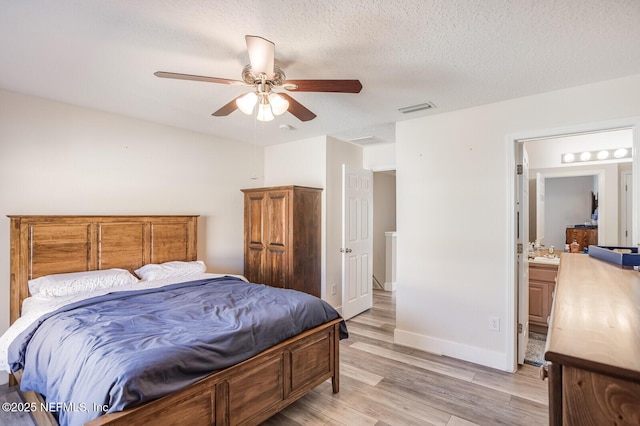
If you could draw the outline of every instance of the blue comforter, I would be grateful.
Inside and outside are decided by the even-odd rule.
[[[13,372],[23,368],[21,391],[33,390],[44,395],[50,410],[58,413],[60,425],[78,425],[97,417],[105,412],[119,411],[179,390],[203,378],[212,372],[238,363],[296,334],[339,317],[338,313],[327,303],[315,297],[301,292],[248,283],[236,278],[223,277],[176,284],[156,289],[114,293],[81,301],[45,315],[19,336],[9,348],[9,361]],[[340,337],[347,338],[346,326],[342,322]]]

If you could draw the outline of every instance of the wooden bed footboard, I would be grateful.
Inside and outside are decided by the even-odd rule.
[[[337,319],[287,340],[241,363],[215,373],[181,391],[131,409],[104,415],[86,424],[90,426],[107,425],[173,425],[178,424],[201,425],[256,425],[280,411],[326,380],[332,378],[333,393],[339,392],[339,325],[341,320]]]

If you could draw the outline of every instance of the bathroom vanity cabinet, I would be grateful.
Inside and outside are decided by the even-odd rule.
[[[547,320],[550,315],[558,268],[558,266],[553,264],[546,264],[530,262],[529,265],[529,316],[530,330],[536,332],[546,334],[548,325]]]

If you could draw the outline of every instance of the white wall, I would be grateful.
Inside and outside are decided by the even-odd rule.
[[[396,343],[431,351],[510,371],[514,368],[514,310],[513,223],[514,153],[512,136],[638,116],[640,112],[640,74],[631,77],[531,96],[397,123],[396,129],[398,253]],[[489,331],[489,319],[492,315],[501,318],[500,332]]]
[[[254,146],[220,140],[201,134],[4,91],[0,92],[0,221],[0,334],[9,326],[9,223],[7,214],[199,214],[198,249],[200,258],[207,263],[209,271],[243,273],[243,196],[239,189],[256,185],[250,176],[262,175],[262,148],[258,148],[259,165],[246,159],[254,156]],[[5,375],[0,378],[0,383],[7,382]]]
[[[396,147],[395,143],[388,143],[386,144],[376,144],[364,147],[363,150],[363,163],[362,168],[369,169],[376,171],[385,170],[396,170],[396,155],[395,151]]]
[[[268,146],[264,150],[264,186],[294,185],[324,188],[326,179],[326,136],[311,138],[287,143]]]

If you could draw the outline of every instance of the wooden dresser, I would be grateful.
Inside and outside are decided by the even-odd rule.
[[[584,248],[590,245],[598,245],[598,227],[567,227],[566,230],[566,244],[571,244],[575,239],[580,246],[578,251],[582,252]]]
[[[633,270],[626,270],[612,264],[581,254],[562,253],[558,274],[558,279],[544,357],[550,363],[541,373],[549,378],[549,409],[551,426],[562,425],[640,425],[640,273]]]
[[[320,297],[321,293],[321,195],[322,189],[297,186],[262,187],[242,190],[244,194],[244,275],[252,282],[302,291]]]

